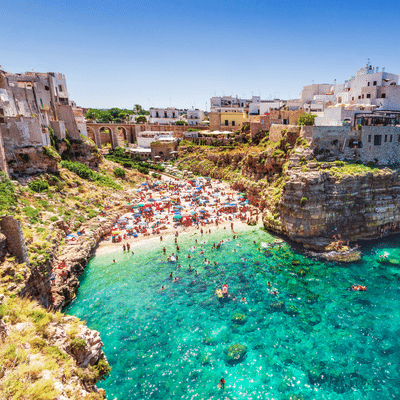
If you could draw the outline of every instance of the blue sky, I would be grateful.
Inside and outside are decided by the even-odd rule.
[[[386,71],[400,74],[400,8],[397,1],[376,2],[344,1],[250,1],[244,2],[215,0],[189,1],[76,0],[60,1],[39,0],[33,1],[14,0],[2,2],[0,20],[2,43],[0,50],[0,64],[4,70],[11,72],[39,71],[63,72],[66,76],[70,98],[83,107],[108,108],[112,107],[131,108],[137,103],[147,108],[174,106],[181,108],[209,108],[210,96],[235,95],[248,98],[253,94],[266,99],[273,97],[297,98],[303,86],[312,83],[340,83],[351,76],[370,59],[373,66],[386,67]]]

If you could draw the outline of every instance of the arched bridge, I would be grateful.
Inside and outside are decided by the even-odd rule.
[[[93,140],[99,149],[106,143],[110,143],[113,149],[119,146],[124,148],[124,142],[126,141],[130,143],[133,143],[136,137],[135,132],[135,125],[133,124],[123,123],[119,124],[113,123],[90,123],[86,123],[88,137]]]

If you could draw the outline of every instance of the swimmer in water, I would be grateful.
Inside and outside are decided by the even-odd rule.
[[[113,259],[113,263],[116,263],[115,259]]]
[[[234,301],[238,298],[235,296],[231,299]]]
[[[173,278],[173,275],[171,271],[169,276],[171,277],[169,278]]]
[[[180,279],[177,277],[175,277],[173,281],[174,282],[176,282]]]
[[[244,303],[248,302],[246,301],[246,297],[242,297],[240,301]]]
[[[165,290],[165,286],[163,286],[162,285],[161,290]]]
[[[222,378],[219,382],[218,387],[222,389],[223,390],[224,390],[225,384],[226,382],[224,378]]]
[[[178,269],[182,268],[181,267],[180,263],[178,266]]]

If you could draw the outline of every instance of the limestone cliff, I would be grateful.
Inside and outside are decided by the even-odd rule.
[[[288,169],[286,176],[288,179],[283,187],[281,196],[275,206],[266,208],[264,214],[264,223],[266,228],[286,235],[295,241],[311,245],[316,248],[322,248],[332,240],[333,235],[340,234],[343,240],[354,241],[363,238],[375,238],[386,233],[398,231],[400,218],[400,179],[398,171],[372,169],[363,171],[361,167],[358,173],[346,172],[345,166],[337,167],[327,163],[321,165],[310,163],[306,172],[298,168]]]

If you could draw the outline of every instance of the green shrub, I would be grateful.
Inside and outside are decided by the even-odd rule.
[[[78,337],[78,338],[72,338],[70,344],[72,352],[74,352],[83,351],[86,347],[86,342],[84,339]]]
[[[28,206],[26,208],[25,206],[22,210],[24,214],[28,219],[31,224],[37,223],[39,222],[38,218],[40,213],[40,211],[32,207]]]
[[[11,181],[7,177],[4,173],[0,172],[0,211],[9,211],[10,207],[11,206],[16,204],[15,188]]]
[[[39,180],[35,180],[28,183],[28,187],[35,192],[40,193],[45,191],[49,189],[49,185],[47,181]]]
[[[336,166],[340,167],[345,165],[345,162],[343,161],[336,160],[335,163]]]
[[[308,200],[308,198],[306,197],[302,197],[300,201],[301,208],[302,207],[306,204],[306,203]]]
[[[109,372],[110,373],[112,368],[110,366],[104,359],[100,359],[96,365],[94,367],[98,377],[98,379],[103,379],[103,380],[109,376]]]
[[[61,159],[61,157],[55,149],[51,146],[43,146],[43,154],[49,157],[50,158],[54,159],[58,161],[62,160]]]
[[[125,169],[121,168],[115,168],[113,172],[116,177],[120,178],[124,178],[126,174],[125,171]]]

